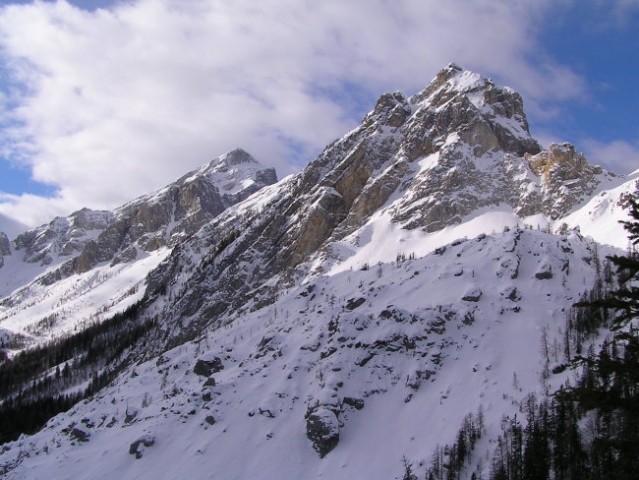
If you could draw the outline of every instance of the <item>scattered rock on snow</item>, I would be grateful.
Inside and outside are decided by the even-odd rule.
[[[450,267],[450,272],[453,276],[457,277],[463,275],[463,267],[461,264],[457,263]]]
[[[539,270],[535,275],[536,279],[544,280],[553,278],[552,268],[551,267],[548,263],[543,263],[545,264],[542,264]]]
[[[361,297],[356,299],[353,298],[349,299],[346,305],[346,309],[351,310],[353,310],[359,307],[365,302],[365,298]]]
[[[130,423],[136,418],[138,414],[138,410],[134,408],[130,407],[128,407],[125,414],[125,423]]]
[[[84,430],[77,427],[76,427],[71,430],[70,434],[71,438],[83,443],[89,441],[90,437],[90,433]]]
[[[462,300],[472,302],[478,302],[480,299],[482,295],[482,290],[478,287],[473,287],[466,292],[462,298]]]
[[[210,425],[214,425],[216,422],[215,418],[211,415],[207,415],[205,419],[206,422]]]
[[[516,287],[511,286],[504,289],[501,293],[502,296],[507,299],[513,302],[518,302],[522,297],[520,292],[518,291]]]
[[[149,448],[155,444],[155,436],[147,434],[140,437],[130,445],[129,454],[134,455],[136,459],[140,459],[143,455],[145,448]]]
[[[360,410],[364,408],[365,404],[364,400],[360,398],[348,397],[344,397],[343,400],[343,404],[353,407],[358,410]]]

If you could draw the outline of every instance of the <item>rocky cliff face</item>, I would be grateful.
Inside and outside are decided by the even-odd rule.
[[[10,255],[11,253],[10,241],[5,233],[0,231],[0,268],[4,267],[4,255]]]
[[[163,306],[165,318],[182,318],[179,325],[167,321],[166,328],[181,336],[188,335],[187,323],[196,331],[203,324],[216,323],[229,310],[247,307],[247,301],[271,301],[276,290],[306,269],[300,266],[314,257],[331,254],[331,247],[363,227],[373,215],[388,215],[393,223],[403,228],[433,232],[458,223],[482,207],[507,206],[520,218],[541,213],[553,220],[567,213],[610,175],[597,167],[593,167],[569,145],[555,145],[545,152],[530,135],[521,97],[509,88],[496,86],[493,81],[449,64],[423,91],[409,98],[400,93],[384,94],[359,127],[332,144],[301,173],[260,195],[258,200],[213,221],[198,235],[181,245],[164,265],[151,275],[151,291],[170,289],[174,304]],[[175,280],[175,272],[195,263],[197,267],[192,275]]]
[[[538,177],[538,194],[539,202],[537,208],[545,213],[551,218],[555,219],[567,214],[573,206],[581,202],[591,194],[600,182],[604,172],[600,167],[589,165],[583,154],[576,151],[573,145],[566,143],[564,144],[551,144],[548,150],[535,155],[525,157],[531,170]]]
[[[174,183],[155,193],[138,199],[112,212],[83,209],[65,218],[57,218],[48,224],[18,236],[15,241],[15,250],[21,253],[25,262],[46,265],[62,260],[61,266],[42,277],[41,281],[47,285],[73,274],[86,272],[99,263],[110,261],[112,265],[135,260],[141,252],[151,252],[165,246],[173,246],[182,239],[192,234],[228,207],[244,199],[261,188],[277,181],[274,169],[262,166],[244,150],[235,150],[214,160],[200,169],[189,173]]]
[[[113,222],[91,243],[82,252],[73,266],[76,271],[83,273],[99,262],[110,261],[117,263],[136,259],[139,250],[149,252],[164,246],[174,246],[183,238],[191,235],[230,206],[243,200],[261,188],[277,181],[275,169],[262,167],[248,152],[238,149],[224,155],[198,170],[185,175],[176,182],[149,196],[143,197],[116,210]]]
[[[28,263],[39,263],[43,265],[50,265],[56,257],[68,257],[81,252],[87,242],[110,224],[114,216],[108,211],[95,211],[87,209],[83,209],[72,214],[68,217],[57,217],[48,224],[26,232],[18,236],[14,242],[15,250],[21,254],[24,261]]]

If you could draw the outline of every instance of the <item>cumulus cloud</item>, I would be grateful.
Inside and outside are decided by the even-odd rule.
[[[536,111],[542,112],[544,102],[577,98],[587,90],[582,77],[538,52],[535,40],[537,23],[552,2],[453,0],[445,2],[417,0],[260,0],[141,0],[115,3],[109,8],[86,11],[63,0],[5,7],[0,12],[0,58],[5,72],[13,82],[9,100],[0,101],[6,121],[2,124],[4,156],[29,168],[36,180],[57,187],[56,198],[46,199],[27,195],[0,198],[0,212],[31,224],[48,220],[52,213],[66,214],[79,207],[109,208],[170,182],[182,174],[239,145],[254,154],[261,162],[276,167],[281,177],[304,166],[327,143],[351,129],[382,92],[396,89],[411,94],[423,88],[437,71],[451,61],[492,76],[520,91]]]
[[[579,144],[584,147],[584,152],[591,163],[600,164],[609,168],[613,168],[616,173],[627,174],[636,170],[639,165],[639,141],[634,143],[623,140],[615,140],[608,142],[602,142],[591,139],[585,139]]]

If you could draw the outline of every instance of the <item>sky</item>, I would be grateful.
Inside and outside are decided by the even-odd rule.
[[[639,0],[349,0],[59,0],[0,0],[0,229],[12,235],[83,207],[107,210],[163,186],[231,149],[242,147],[283,176],[300,170],[320,153],[324,146],[354,128],[384,92],[400,90],[410,96],[424,88],[439,70],[452,61],[515,89],[523,96],[532,134],[544,144],[554,141],[570,141],[593,162],[621,174],[639,169],[639,55]]]

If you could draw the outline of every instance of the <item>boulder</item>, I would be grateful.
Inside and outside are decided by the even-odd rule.
[[[143,455],[145,449],[150,447],[155,444],[155,436],[147,434],[140,437],[132,443],[129,448],[129,454],[134,455],[136,459],[140,459]]]
[[[205,421],[210,425],[214,425],[216,422],[215,418],[211,415],[209,415],[205,417]]]
[[[539,270],[535,273],[535,277],[540,280],[545,280],[552,279],[553,277],[552,268],[549,264],[545,263],[540,266]]]
[[[195,374],[200,376],[209,377],[213,374],[223,370],[224,367],[220,358],[218,357],[214,357],[210,360],[202,359],[198,359],[195,365],[193,370]]]
[[[90,438],[90,433],[84,430],[77,427],[76,427],[71,430],[70,435],[71,437],[81,443],[88,442]]]
[[[462,298],[463,301],[475,302],[479,302],[480,299],[482,295],[482,290],[478,287],[474,287],[466,291]]]
[[[321,458],[322,458],[335,448],[339,441],[339,422],[334,412],[324,406],[319,406],[307,412],[306,419],[306,435]]]
[[[353,310],[359,307],[363,304],[365,303],[365,298],[361,297],[360,297],[356,299],[353,298],[349,299],[347,303],[345,308],[349,310]]]

